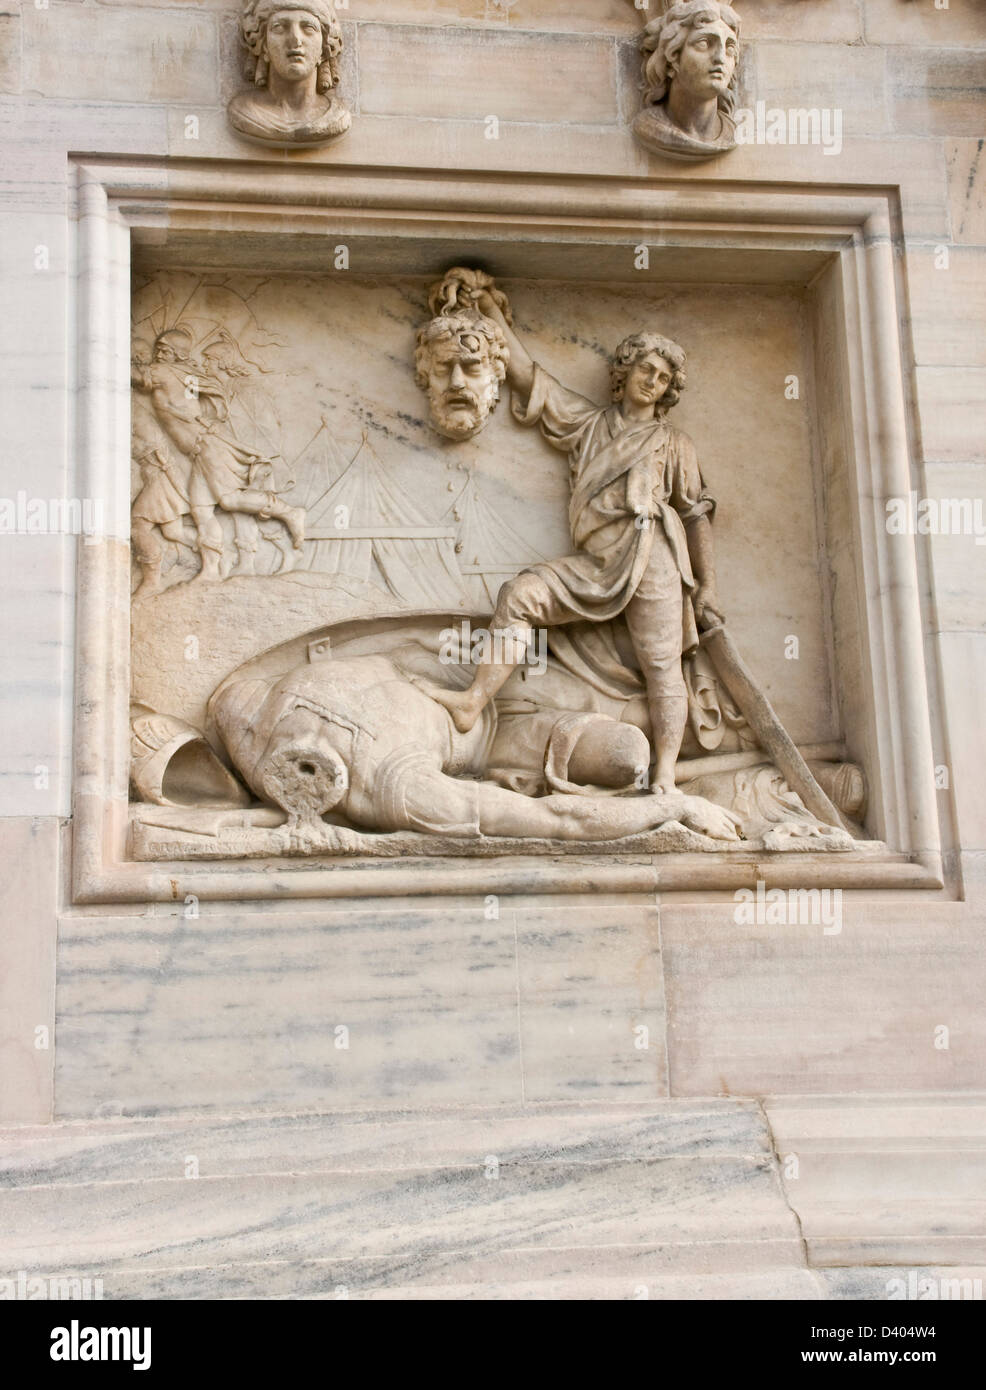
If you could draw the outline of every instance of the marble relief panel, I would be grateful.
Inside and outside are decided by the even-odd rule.
[[[135,800],[161,808],[138,819],[137,857],[175,854],[177,831],[190,857],[217,855],[215,818],[202,839],[201,808],[256,808],[257,848],[240,839],[226,852],[267,853],[283,799],[257,790],[240,743],[241,710],[209,703],[238,671],[272,681],[290,671],[278,648],[309,664],[336,651],[342,634],[346,656],[403,650],[394,637],[422,616],[413,637],[442,660],[441,637],[454,624],[488,622],[502,584],[520,571],[572,551],[570,470],[537,430],[519,428],[508,381],[494,380],[480,416],[463,428],[442,428],[428,394],[420,347],[428,323],[438,323],[448,372],[470,371],[468,345],[509,362],[501,332],[470,333],[476,285],[450,293],[426,279],[223,275],[175,271],[137,279],[133,298],[133,570],[132,681]],[[694,441],[706,486],[719,504],[715,530],[720,595],[727,597],[730,628],[790,737],[811,758],[828,762],[824,786],[853,784],[839,812],[861,813],[860,777],[841,772],[826,589],[806,395],[810,368],[803,349],[804,306],[799,292],[779,287],[609,286],[505,280],[495,290],[516,355],[520,339],[542,369],[594,402],[609,400],[612,349],[630,333],[655,330],[684,346],[688,362],[674,423]],[[705,666],[690,674],[689,698],[712,705],[727,737],[687,733],[681,754],[735,754],[736,765],[692,766],[691,775],[745,772],[721,804],[774,805],[778,779],[756,781],[758,741]],[[572,838],[613,843],[679,821],[678,849],[742,838],[712,812],[630,824],[608,809],[604,829]],[[552,710],[647,728],[643,696],[573,685],[568,671],[550,703]],[[329,843],[291,837],[285,852],[363,851],[359,830],[394,830],[374,815],[340,820]],[[600,777],[525,782],[527,747],[496,773],[501,786],[536,797]],[[500,737],[520,705],[531,705],[534,671],[517,670],[497,701]],[[547,749],[525,728],[535,763],[549,765],[562,740],[555,712]],[[625,763],[647,763],[647,745],[621,735]],[[458,314],[452,363],[437,314]],[[453,775],[484,779],[489,764],[464,764]],[[327,774],[316,749],[298,765]],[[533,824],[519,838],[539,844],[546,835]],[[407,680],[428,689],[421,662]],[[851,844],[841,825],[827,848]],[[363,635],[383,628],[388,636],[375,646]]]

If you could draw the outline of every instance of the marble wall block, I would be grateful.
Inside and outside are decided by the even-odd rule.
[[[657,1099],[666,1093],[663,985],[654,909],[623,907],[502,908],[499,918],[479,899],[461,908],[408,909],[262,917],[203,907],[199,917],[64,918],[60,933],[57,1104],[60,1117],[226,1110],[487,1103],[547,1100]]]
[[[51,1119],[53,1104],[53,1070],[56,1044],[54,993],[56,874],[58,824],[52,817],[4,816],[0,818],[0,860],[3,864],[4,908],[0,941],[0,1124],[44,1124]]]
[[[765,1104],[781,1163],[786,1194],[799,1217],[810,1263],[817,1266],[924,1265],[960,1266],[939,1272],[945,1277],[962,1278],[961,1266],[986,1264],[986,1226],[982,1211],[982,1195],[986,1181],[986,1106],[974,1096],[895,1097],[794,1098]],[[885,1270],[884,1295],[896,1271]]]
[[[0,8],[0,93],[18,94],[21,89],[21,28],[19,0],[6,0]]]
[[[246,1118],[188,1123],[72,1125],[0,1140],[0,1220],[4,1224],[4,1267],[99,1271],[106,1297],[202,1296],[333,1297],[343,1286],[351,1297],[641,1297],[710,1297],[730,1289],[738,1296],[811,1297],[819,1290],[806,1264],[794,1215],[784,1195],[762,1111],[753,1105],[721,1101],[640,1106],[463,1107],[455,1112]],[[189,1155],[195,1160],[199,1180],[187,1180]]]
[[[82,6],[38,9],[31,5],[23,14],[23,87],[51,98],[162,102],[214,103],[218,73],[216,27],[212,17],[199,13],[168,9],[126,11]],[[85,63],[78,60],[83,51],[87,55]]]
[[[359,17],[363,21],[424,26],[455,26],[457,30],[490,29],[496,32],[529,31],[550,34],[558,31],[597,34],[636,34],[640,26],[639,12],[627,8],[626,0],[570,0],[562,7],[553,0],[429,0],[427,7],[416,0],[360,0]]]
[[[986,368],[972,366],[927,366],[916,368],[914,373],[923,452],[926,461],[945,463],[986,462]]]
[[[981,949],[982,917],[959,904],[899,905],[847,894],[842,900],[842,931],[825,936],[821,925],[747,926],[736,924],[733,904],[662,907],[661,922],[668,1006],[671,1095],[748,1094],[773,1095],[881,1091],[956,1091],[980,1087],[986,1034],[980,1004],[986,978]],[[949,1028],[947,1049],[935,1044],[939,1025]]]
[[[517,940],[520,1031],[525,1099],[536,1100],[648,1099],[667,1094],[664,985],[656,908],[600,908],[523,908],[513,911]]]
[[[893,128],[889,119],[886,92],[886,55],[883,49],[859,46],[851,47],[806,43],[765,44],[756,46],[754,76],[751,80],[752,88],[743,97],[742,104],[752,106],[754,101],[763,100],[767,106],[785,109],[811,107],[837,109],[842,111],[844,145],[861,136],[888,131]],[[841,157],[828,157],[824,163],[838,167]]]
[[[62,535],[8,535],[0,537],[0,586],[5,600],[0,618],[0,640],[3,644],[5,672],[0,688],[0,817],[68,816],[71,797],[71,690],[73,618],[70,595],[76,538]],[[54,879],[56,871],[54,864],[45,866],[45,877]]]
[[[460,31],[453,46],[444,32],[424,26],[362,25],[359,34],[360,68],[360,108],[368,114],[482,120],[491,114],[503,121],[564,121],[588,125],[614,122],[617,118],[614,53],[611,43],[586,37],[517,35],[492,28]]]
[[[945,266],[940,245],[909,245],[907,251],[908,297],[911,311],[910,322],[915,362],[919,365],[942,365],[980,368],[986,365],[986,334],[982,331],[986,317],[986,248],[979,246],[952,246],[947,248],[948,261]]]
[[[865,42],[892,46],[985,48],[986,44],[986,17],[978,0],[949,0],[947,8],[939,8],[932,3],[901,3],[897,0],[863,0]]]
[[[984,534],[978,541],[974,534],[934,534],[927,537],[934,575],[934,630],[938,633],[986,633],[986,614],[982,600],[983,586],[986,581],[986,501],[982,466],[978,464],[929,464],[924,471],[924,491],[929,501],[937,505],[941,518],[956,516],[975,525],[977,498],[980,529]],[[949,723],[960,745],[972,755],[970,759],[962,757],[959,763],[974,767],[979,760],[975,751],[981,747],[979,730]]]
[[[918,46],[886,50],[892,124],[896,131],[918,134],[979,137],[982,132],[982,102],[983,56],[981,52],[958,49],[935,49]]]
[[[984,155],[985,138],[949,138],[944,141],[947,173],[951,239],[957,242],[982,245],[986,242],[986,159]]]
[[[963,828],[961,840],[963,849],[972,852],[986,850],[986,789],[981,773],[986,752],[986,732],[983,727],[983,691],[986,687],[986,636],[982,631],[982,608],[979,604],[977,630],[942,632],[938,637],[945,705],[949,732],[949,747],[944,758],[960,824]],[[953,599],[948,607],[953,610],[958,606]]]
[[[739,5],[744,42],[756,41],[765,44],[775,41],[851,44],[858,43],[861,36],[861,16],[857,6],[844,0],[777,0],[758,0],[755,4]]]

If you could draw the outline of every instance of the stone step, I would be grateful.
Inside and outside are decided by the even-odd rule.
[[[716,1100],[645,1105],[552,1105],[455,1111],[271,1115],[72,1123],[0,1133],[0,1270],[6,1275],[101,1277],[106,1297],[279,1297],[470,1298],[819,1297],[818,1284],[806,1268],[798,1224],[784,1196],[762,1109],[751,1101]]]

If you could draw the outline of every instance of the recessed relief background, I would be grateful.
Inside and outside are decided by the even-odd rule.
[[[203,727],[206,701],[221,680],[242,662],[276,644],[335,621],[412,612],[489,614],[501,583],[526,563],[571,552],[566,459],[511,419],[506,387],[482,430],[460,443],[436,433],[414,371],[415,334],[427,318],[430,280],[224,276],[169,273],[138,282],[135,290],[133,699]],[[800,743],[822,743],[839,737],[825,617],[827,606],[809,432],[801,301],[796,292],[770,288],[599,286],[503,280],[518,330],[542,364],[567,385],[604,404],[609,400],[609,355],[629,332],[652,328],[677,340],[688,353],[686,388],[672,418],[696,443],[705,478],[719,505],[715,525],[720,593],[732,630],[790,733]],[[167,399],[142,385],[163,334],[167,365],[153,364],[180,397],[198,392],[198,411],[214,420],[208,441],[214,457],[194,468],[176,442]],[[202,538],[180,497],[192,472],[214,482],[211,532],[203,581]],[[798,634],[797,660],[784,655],[788,635]],[[790,399],[784,382],[797,375],[800,399]],[[138,546],[137,513],[151,539]]]

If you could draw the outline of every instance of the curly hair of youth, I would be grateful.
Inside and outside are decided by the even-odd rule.
[[[615,404],[623,399],[626,380],[631,368],[642,358],[653,351],[667,362],[672,371],[672,379],[664,395],[658,403],[658,411],[668,410],[678,402],[687,382],[684,370],[686,358],[684,350],[672,340],[655,333],[637,333],[627,337],[618,346],[613,355],[610,371],[612,399]]]
[[[721,0],[679,0],[659,19],[648,24],[642,43],[644,53],[643,74],[646,105],[655,105],[663,101],[667,95],[682,51],[693,28],[699,24],[721,19],[739,39],[740,18],[737,12]],[[718,108],[730,116],[735,106],[737,91],[737,73],[735,69],[728,90],[718,96]]]

